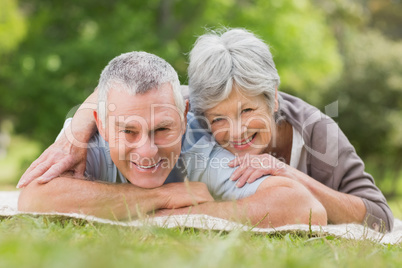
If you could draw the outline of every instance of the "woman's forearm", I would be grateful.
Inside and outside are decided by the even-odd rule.
[[[366,214],[366,208],[361,198],[357,196],[336,191],[330,188],[300,171],[291,167],[287,167],[291,176],[291,178],[303,184],[321,203],[325,208],[327,212],[329,222],[333,224],[348,223],[362,223]]]
[[[65,136],[71,144],[81,147],[86,147],[86,145],[97,130],[95,121],[93,113],[97,108],[97,95],[98,91],[96,89],[85,101],[75,113],[71,123],[65,129]]]

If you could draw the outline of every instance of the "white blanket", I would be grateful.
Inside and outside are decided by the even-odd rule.
[[[330,225],[322,227],[320,226],[309,226],[304,224],[288,225],[276,228],[253,228],[237,223],[205,215],[179,215],[159,217],[152,217],[125,222],[108,220],[80,214],[69,214],[53,213],[45,214],[29,213],[32,215],[46,215],[65,218],[66,217],[83,219],[89,221],[115,225],[125,226],[140,227],[146,225],[152,225],[166,228],[183,227],[210,230],[221,230],[226,231],[237,230],[252,231],[258,233],[269,234],[282,233],[299,233],[310,234],[311,232],[316,236],[325,236],[330,235],[344,238],[361,240],[366,239],[385,244],[398,244],[402,242],[402,221],[395,218],[393,232],[384,234],[379,233],[361,225],[353,224]],[[0,218],[15,216],[22,213],[17,211],[17,203],[19,191],[0,192]]]

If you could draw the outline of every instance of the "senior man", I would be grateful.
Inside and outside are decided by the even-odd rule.
[[[326,225],[327,217],[325,209],[304,186],[285,178],[263,179],[252,186],[257,188],[247,193],[247,189],[241,200],[214,202],[204,183],[194,182],[183,182],[183,163],[178,162],[182,137],[185,133],[187,109],[180,92],[180,86],[176,72],[168,63],[154,55],[143,52],[130,52],[117,57],[111,61],[101,74],[97,93],[89,98],[98,98],[97,110],[93,112],[99,134],[95,134],[90,143],[86,157],[82,155],[81,159],[62,159],[76,163],[75,174],[61,176],[50,181],[46,179],[30,181],[48,170],[57,173],[66,163],[54,164],[55,160],[45,152],[44,157],[52,158],[47,162],[42,158],[32,164],[20,182],[19,186],[29,185],[22,190],[19,200],[19,210],[41,212],[75,212],[116,219],[124,219],[159,210],[158,214],[183,213],[198,213],[255,224],[264,227],[298,223],[308,223]],[[81,173],[85,165],[85,178],[75,179],[76,175]],[[63,132],[61,139],[64,143],[69,133]],[[65,143],[66,147],[73,148],[78,146]],[[89,124],[82,127],[93,128]],[[86,166],[82,161],[86,158]],[[62,147],[59,142],[56,147]],[[92,110],[88,109],[81,114]]]
[[[73,179],[70,175],[66,174],[45,185],[34,182],[22,191],[19,200],[19,210],[41,212],[77,212],[106,218],[121,219],[163,208],[176,208],[214,200],[202,183],[172,183],[163,185],[173,167],[181,148],[179,141],[185,130],[186,112],[185,105],[178,90],[179,84],[175,70],[163,60],[151,54],[138,52],[124,54],[112,60],[102,73],[99,83],[99,107],[94,113],[99,133],[94,136],[89,145],[85,176],[80,179]],[[127,179],[130,183],[124,184],[111,184],[106,182],[126,182]],[[158,161],[156,165],[149,164],[153,160]],[[151,110],[151,105],[160,105]],[[143,146],[134,146],[140,142]],[[151,141],[151,135],[155,140]]]

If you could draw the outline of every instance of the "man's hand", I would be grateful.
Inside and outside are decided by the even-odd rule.
[[[62,135],[59,139],[43,152],[39,158],[33,162],[23,175],[17,185],[17,188],[22,188],[26,186],[35,179],[40,183],[46,183],[66,172],[70,172],[73,177],[78,178],[83,178],[86,166],[87,148],[83,146],[76,146],[67,139],[66,135]]]
[[[213,197],[212,197],[207,188],[206,184],[199,182],[192,182],[186,181],[183,183],[169,183],[159,187],[164,203],[160,208],[173,209],[184,207],[193,206],[203,203],[207,202],[214,201]]]

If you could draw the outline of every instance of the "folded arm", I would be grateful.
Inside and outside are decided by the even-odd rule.
[[[249,223],[254,226],[263,227],[276,227],[291,224],[306,224],[319,225],[323,226],[327,224],[327,217],[326,210],[318,200],[301,184],[283,177],[270,177],[262,182],[255,193],[248,197],[239,200],[216,202],[208,202],[189,208],[185,208],[170,210],[164,210],[156,213],[157,216],[161,215],[180,214],[205,214],[216,217],[237,221],[243,223]]]
[[[58,177],[46,184],[41,184],[34,181],[22,190],[18,202],[18,207],[19,211],[28,212],[43,212],[78,213],[117,220],[128,219],[139,216],[144,215],[157,209],[168,208],[173,209],[188,206],[213,200],[208,191],[205,184],[192,182],[188,183],[170,183],[157,188],[149,189],[140,188],[130,184],[113,184],[66,177]]]
[[[366,207],[363,201],[360,197],[354,195],[336,191],[314,179],[308,175],[282,162],[269,154],[263,154],[262,155],[250,156],[249,157],[246,162],[246,158],[238,158],[231,162],[231,166],[241,165],[231,176],[231,180],[238,180],[239,187],[243,187],[244,183],[253,183],[254,181],[262,176],[267,175],[282,176],[291,179],[300,183],[306,187],[320,202],[326,209],[328,216],[328,221],[333,224],[350,223],[363,223],[366,213]],[[260,165],[250,165],[250,163],[263,163]]]

